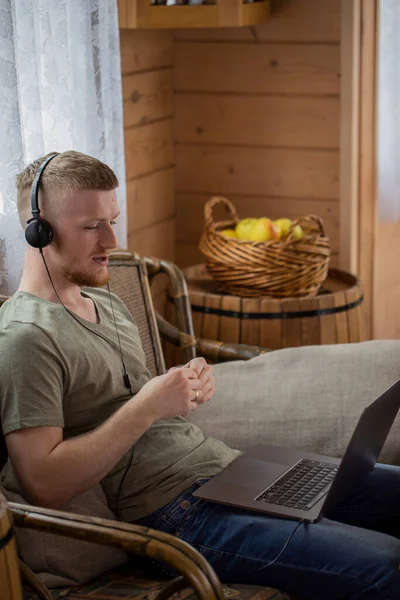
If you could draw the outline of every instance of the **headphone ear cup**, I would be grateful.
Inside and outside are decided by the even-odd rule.
[[[31,219],[28,224],[25,230],[25,239],[29,245],[35,248],[43,248],[49,245],[53,238],[53,231],[52,227],[46,220],[42,219]]]

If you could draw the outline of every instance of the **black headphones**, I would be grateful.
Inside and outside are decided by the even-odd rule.
[[[27,221],[27,226],[25,230],[25,239],[29,245],[40,250],[50,244],[53,238],[53,230],[51,225],[45,220],[40,217],[40,212],[38,200],[39,189],[39,185],[41,177],[45,168],[50,161],[59,154],[55,153],[46,158],[46,160],[40,165],[31,189],[31,210],[32,218]]]

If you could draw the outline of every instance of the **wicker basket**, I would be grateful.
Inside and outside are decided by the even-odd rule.
[[[232,203],[227,198],[215,196],[206,202],[204,211],[205,219],[205,227],[198,247],[206,257],[207,269],[215,280],[220,290],[232,294],[245,297],[251,297],[264,295],[276,297],[291,297],[317,294],[320,286],[327,276],[331,251],[329,239],[325,235],[321,219],[314,215],[300,217],[293,222],[286,241],[253,242],[224,236],[221,231],[227,228],[234,228],[240,220]],[[224,204],[226,209],[230,214],[230,220],[214,222],[212,213],[213,207],[220,203]],[[298,223],[303,228],[304,236],[298,240],[294,239],[293,229]]]

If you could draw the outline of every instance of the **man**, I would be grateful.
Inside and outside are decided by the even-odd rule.
[[[237,453],[215,439],[205,438],[200,430],[182,418],[201,403],[208,402],[215,391],[212,371],[202,358],[150,380],[136,327],[120,299],[99,288],[107,283],[108,254],[116,245],[113,226],[119,214],[115,193],[118,183],[110,168],[91,157],[72,151],[53,156],[42,174],[39,200],[41,216],[52,225],[53,240],[40,251],[28,245],[19,291],[0,309],[0,403],[2,424],[11,461],[7,467],[27,499],[44,506],[57,507],[72,497],[100,482],[110,505],[122,520],[137,522],[177,535],[201,551],[223,580],[277,586],[305,598],[395,599],[400,595],[400,470],[394,467],[376,467],[364,489],[341,504],[330,517],[310,525],[239,510],[195,499],[192,494],[201,481],[214,475],[237,457]],[[44,157],[31,164],[18,178],[18,208],[23,227],[31,216],[30,191]]]

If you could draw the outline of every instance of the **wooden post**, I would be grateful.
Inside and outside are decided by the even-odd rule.
[[[340,107],[341,111],[340,128],[340,220],[339,243],[339,263],[341,268],[353,272],[357,272],[358,264],[358,249],[359,245],[358,234],[359,188],[359,147],[360,139],[359,135],[360,93],[360,56],[361,34],[361,0],[341,0],[341,82]]]
[[[361,74],[360,79],[360,152],[359,187],[360,200],[359,205],[358,250],[358,273],[363,284],[365,299],[364,304],[366,335],[367,340],[373,337],[373,318],[374,308],[373,303],[374,257],[377,216],[376,215],[376,140],[377,52],[378,8],[376,0],[362,0]]]

